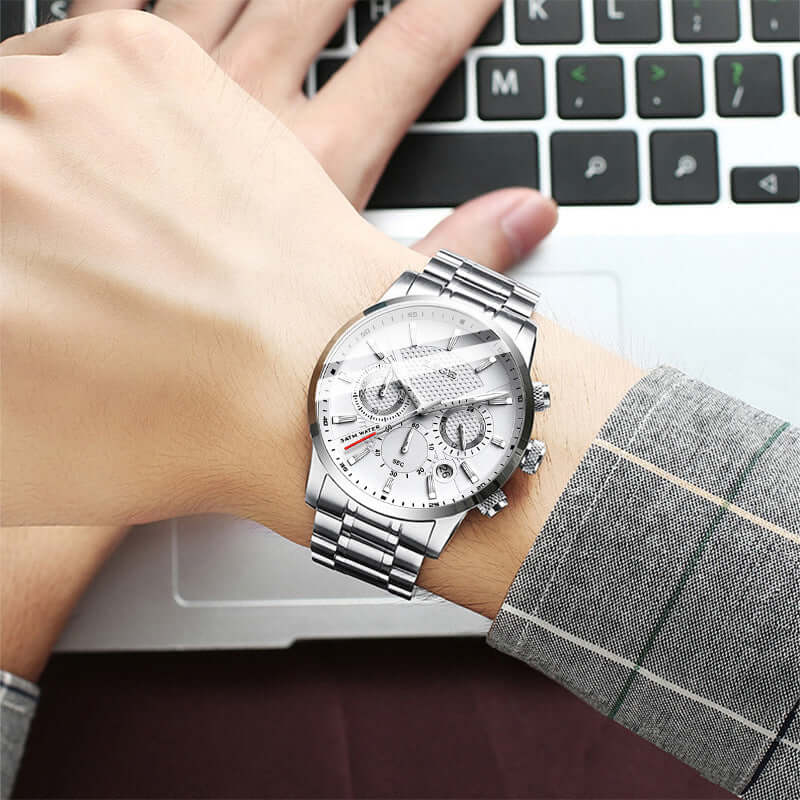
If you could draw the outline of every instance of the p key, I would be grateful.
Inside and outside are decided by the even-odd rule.
[[[667,130],[652,132],[650,141],[652,180],[652,195],[656,204],[681,204],[714,203],[719,199],[717,141],[715,132],[710,130]]]

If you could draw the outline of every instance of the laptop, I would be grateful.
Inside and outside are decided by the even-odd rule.
[[[800,421],[800,0],[507,0],[402,143],[375,193],[366,217],[390,235],[409,243],[422,236],[457,203],[504,185],[536,185],[559,200],[562,214],[556,231],[514,275],[544,293],[544,315],[647,366],[667,362],[780,417]],[[312,565],[309,554],[254,523],[212,516],[169,521],[136,529],[114,555],[79,606],[58,647],[65,650],[285,647],[300,639],[483,634],[487,620],[432,596],[404,602]],[[358,0],[344,24],[308,75],[307,90],[315,93],[398,1]],[[3,37],[65,11],[64,1],[2,0]]]

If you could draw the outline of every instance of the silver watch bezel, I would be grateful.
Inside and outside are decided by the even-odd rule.
[[[349,320],[336,331],[322,352],[313,370],[308,393],[308,416],[313,448],[330,478],[348,497],[375,512],[391,518],[413,521],[423,521],[450,517],[470,510],[506,484],[520,464],[530,438],[534,417],[532,384],[529,365],[510,334],[487,314],[484,318],[471,306],[453,297],[434,297],[423,295],[414,295],[385,300],[371,306]],[[403,306],[428,305],[450,308],[455,307],[479,322],[486,325],[505,343],[520,374],[525,402],[525,412],[521,434],[514,451],[502,471],[493,481],[466,500],[461,500],[447,506],[432,508],[416,508],[400,507],[377,499],[347,480],[325,447],[317,415],[316,400],[317,385],[330,352],[350,330],[366,318],[382,311],[388,306]]]

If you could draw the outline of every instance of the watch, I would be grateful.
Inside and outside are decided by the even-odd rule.
[[[540,294],[487,268],[447,251],[438,251],[421,273],[404,272],[379,301],[338,331],[319,358],[309,388],[309,420],[313,447],[305,500],[316,510],[310,548],[314,561],[409,599],[413,596],[424,557],[438,558],[468,511],[475,508],[490,518],[509,505],[503,487],[518,467],[528,474],[537,472],[547,449],[541,441],[529,439],[535,413],[550,406],[550,387],[531,381],[530,372],[538,331],[532,319]]]

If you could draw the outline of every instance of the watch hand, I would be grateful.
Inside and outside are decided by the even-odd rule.
[[[480,395],[464,396],[450,400],[443,400],[423,406],[418,409],[418,413],[422,415],[446,409],[454,408],[462,406],[475,405],[497,399],[508,397],[509,393],[507,390],[501,390]]]
[[[408,432],[406,436],[400,449],[400,454],[406,454],[409,449],[409,445],[413,432],[413,428],[409,428]]]
[[[384,382],[378,391],[378,396],[382,398],[385,394],[386,389],[389,383],[394,372],[393,366],[390,366],[387,372]]]
[[[466,450],[464,434],[464,428],[463,424],[458,424],[458,431],[461,450],[464,451]]]

